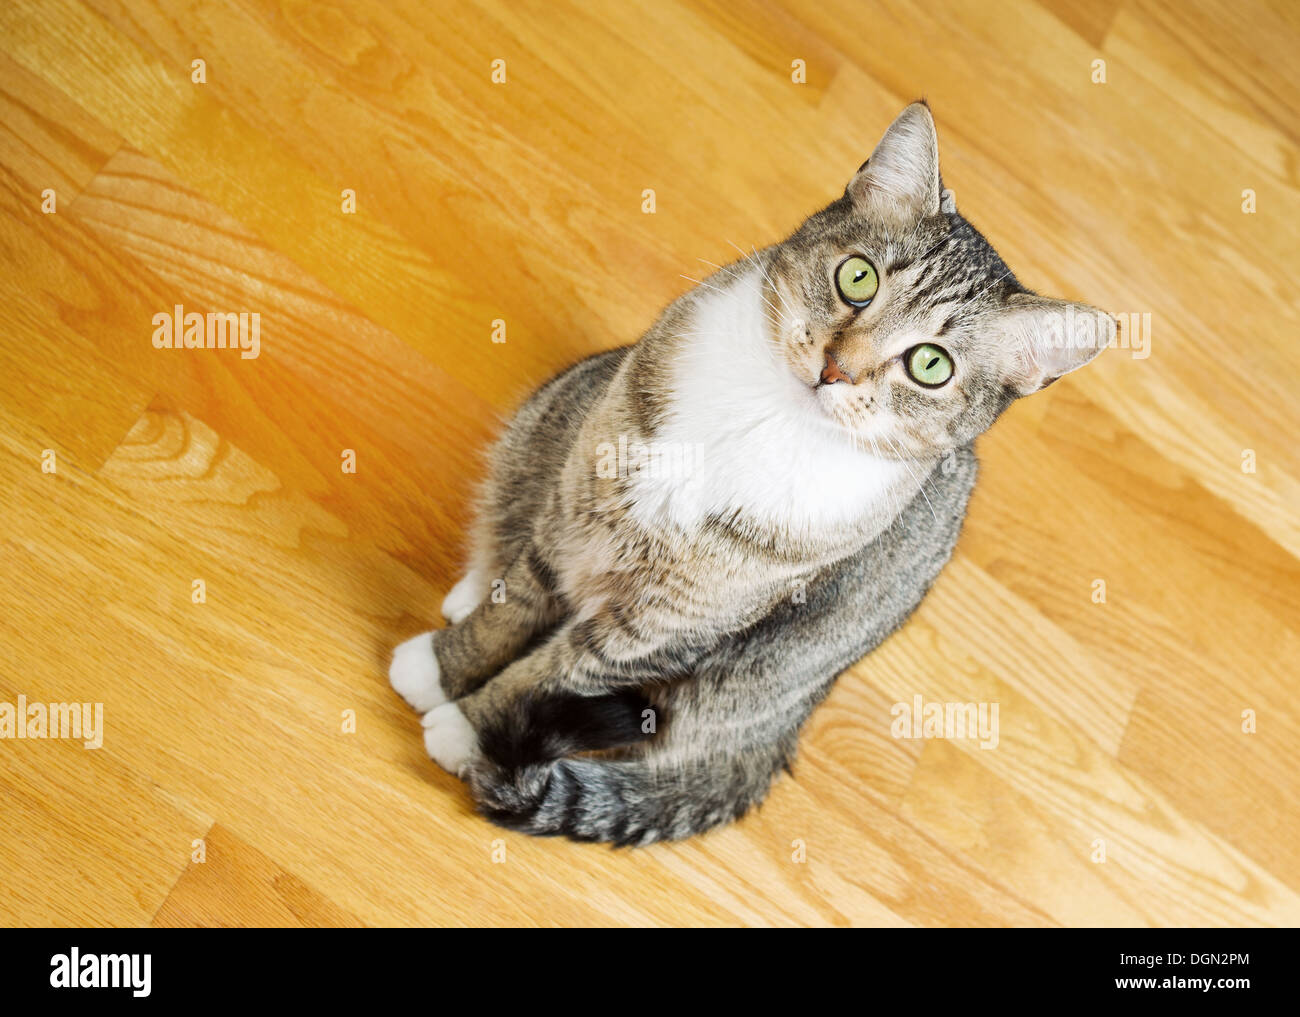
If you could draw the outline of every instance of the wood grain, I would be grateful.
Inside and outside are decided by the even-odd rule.
[[[655,5],[253,0],[15,0],[0,7],[0,611],[0,701],[104,703],[104,746],[49,740],[0,740],[0,922],[29,925],[670,925],[1293,925],[1300,922],[1300,709],[1300,469],[1296,265],[1300,261],[1298,16],[1289,4],[1109,0],[1084,7],[1052,0],[906,6],[846,0],[673,0]],[[705,265],[776,239],[841,188],[898,108],[926,95],[939,121],[945,183],[1030,287],[1150,318],[1148,351],[1120,350],[1012,410],[981,443],[982,474],[956,558],[906,629],[848,673],[808,727],[795,771],[742,823],[687,843],[622,852],[507,834],[474,816],[463,788],[424,758],[417,725],[384,680],[388,650],[429,623],[462,565],[469,499],[500,417],[550,374],[581,355],[633,340]],[[173,307],[261,314],[261,355],[152,347],[152,315]],[[999,704],[999,744],[891,736],[892,705],[924,700]]]

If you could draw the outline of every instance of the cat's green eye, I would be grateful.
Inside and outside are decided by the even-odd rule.
[[[853,255],[841,263],[836,272],[836,283],[840,294],[846,302],[857,307],[865,307],[877,293],[879,283],[876,271],[873,265],[863,257]]]
[[[953,372],[953,363],[948,353],[939,346],[927,343],[916,346],[906,352],[904,356],[904,362],[908,373],[917,383],[929,387],[939,387],[951,379]]]

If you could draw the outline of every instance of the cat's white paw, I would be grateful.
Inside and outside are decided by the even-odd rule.
[[[452,589],[445,598],[441,607],[441,613],[446,620],[453,624],[461,622],[480,604],[487,594],[489,585],[485,574],[477,569],[471,569]]]
[[[394,651],[389,671],[390,684],[414,710],[423,714],[447,702],[440,680],[440,672],[433,646],[434,633],[426,632],[402,643]]]
[[[427,713],[422,719],[425,747],[430,757],[448,772],[461,776],[465,768],[477,750],[478,745],[476,732],[455,703],[448,702]]]

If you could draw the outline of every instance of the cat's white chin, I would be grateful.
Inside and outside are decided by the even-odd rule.
[[[440,671],[433,646],[434,632],[426,632],[402,643],[394,651],[389,670],[389,679],[392,687],[416,711],[424,714],[446,703],[447,699],[440,682]]]

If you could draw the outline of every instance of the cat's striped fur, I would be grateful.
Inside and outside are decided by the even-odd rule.
[[[638,344],[591,357],[548,383],[519,411],[495,448],[474,534],[470,572],[444,609],[457,623],[399,647],[390,676],[394,685],[424,716],[426,746],[437,761],[464,776],[485,815],[524,831],[630,844],[682,837],[732,819],[763,798],[775,773],[792,762],[799,728],[842,670],[878,644],[914,609],[952,551],[976,471],[972,443],[1010,402],[1089,360],[1109,337],[1109,320],[1083,305],[1067,305],[1028,294],[941,189],[933,121],[922,103],[901,114],[841,199],[808,220],[790,239],[722,269],[674,303]],[[834,268],[850,254],[868,257],[880,273],[880,291],[866,308],[848,307],[834,289]],[[930,390],[906,376],[901,356],[919,342],[941,342],[958,366],[950,384]],[[609,449],[658,444],[690,451],[689,468],[609,472]],[[1102,324],[1090,348],[1059,348],[1045,338],[1065,308]]]

